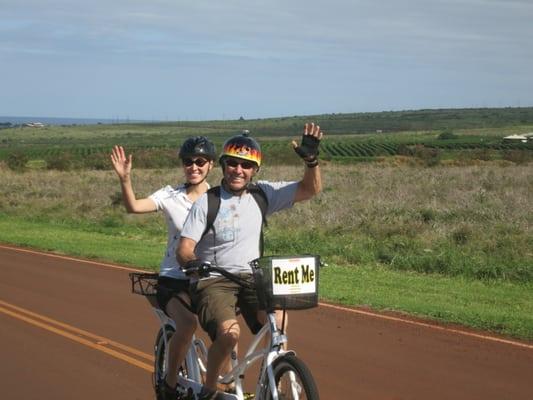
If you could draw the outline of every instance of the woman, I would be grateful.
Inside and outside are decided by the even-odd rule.
[[[192,205],[209,187],[206,179],[213,166],[216,153],[213,143],[204,136],[188,138],[182,145],[179,152],[179,157],[182,161],[185,183],[174,187],[166,186],[155,192],[147,198],[137,199],[133,190],[131,182],[132,155],[126,156],[122,146],[115,146],[112,151],[111,159],[115,172],[119,178],[125,207],[129,213],[139,214],[160,211],[164,212],[168,227],[168,240],[166,254],[161,263],[158,283],[159,287],[157,298],[160,307],[176,324],[177,330],[172,337],[169,343],[169,363],[166,378],[160,385],[162,398],[175,399],[178,367],[184,359],[191,339],[196,329],[197,323],[196,315],[189,310],[190,302],[188,291],[189,281],[178,264],[175,255],[182,228],[187,215]]]

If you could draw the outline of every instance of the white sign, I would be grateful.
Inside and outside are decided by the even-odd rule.
[[[316,265],[316,257],[302,257],[304,258],[282,259],[272,259],[272,273],[273,295],[307,294],[316,293],[317,284]]]

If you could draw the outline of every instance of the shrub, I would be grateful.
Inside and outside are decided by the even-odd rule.
[[[180,161],[175,151],[171,150],[163,149],[143,149],[137,151],[133,156],[133,162],[135,167],[140,168],[156,169],[157,168],[170,168],[175,167],[180,165]]]
[[[101,152],[97,152],[99,153],[94,153],[83,159],[82,163],[84,168],[95,170],[107,170],[112,168],[112,166],[108,154]]]
[[[114,206],[119,206],[123,204],[123,196],[121,191],[117,191],[112,194],[109,197],[111,201],[111,205]]]
[[[513,162],[517,164],[523,164],[533,160],[533,151],[514,149],[510,150],[508,150],[504,151],[503,155],[503,159],[509,161]]]
[[[398,155],[412,157],[414,154],[413,146],[409,146],[404,144],[400,144],[402,145],[399,145],[397,151]]]
[[[107,228],[115,228],[119,227],[123,225],[124,221],[123,215],[106,215],[99,221],[102,227]]]
[[[70,153],[63,153],[58,156],[51,157],[46,160],[47,165],[47,169],[51,170],[68,171],[72,170],[74,164],[72,156]]]
[[[6,161],[7,165],[11,170],[16,171],[22,171],[26,170],[26,165],[29,160],[28,156],[24,153],[20,151],[16,151],[9,154]]]
[[[452,140],[457,138],[457,134],[456,136],[451,130],[446,130],[444,131],[437,136],[438,140]]]
[[[455,244],[460,245],[462,245],[466,244],[471,237],[472,235],[472,230],[469,226],[463,225],[452,232],[452,238]]]
[[[402,156],[414,157],[422,161],[427,166],[434,166],[440,163],[440,155],[441,151],[439,149],[431,147],[427,147],[422,144],[412,145],[405,145],[401,144],[403,145],[398,146],[398,154]]]
[[[491,160],[493,158],[492,153],[489,149],[477,149],[472,151],[471,156],[472,159],[487,161]]]
[[[440,151],[439,149],[427,147],[423,145],[416,145],[414,149],[414,156],[422,160],[426,166],[433,166],[437,165],[440,161]]]
[[[429,223],[435,220],[436,218],[436,214],[435,210],[431,209],[423,209],[421,210],[420,211],[420,216],[423,222],[428,223]]]

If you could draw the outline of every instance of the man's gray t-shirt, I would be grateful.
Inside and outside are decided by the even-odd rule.
[[[194,204],[186,219],[181,236],[194,240],[197,244],[195,251],[196,256],[203,261],[208,261],[233,273],[244,272],[252,272],[248,263],[260,256],[259,244],[262,220],[260,208],[251,194],[245,193],[240,196],[235,196],[225,190],[221,187],[221,201],[218,213],[213,224],[213,228],[202,238],[207,222],[207,194],[202,195]],[[267,215],[293,206],[298,182],[274,182],[260,181],[256,184],[264,191],[268,201]]]

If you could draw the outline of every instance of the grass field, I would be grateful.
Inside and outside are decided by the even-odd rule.
[[[533,341],[533,201],[533,142],[507,144],[502,140],[505,135],[533,132],[533,107],[524,108],[428,110],[287,117],[256,120],[187,122],[78,126],[49,126],[41,129],[19,128],[0,129],[0,242],[4,242],[156,270],[165,249],[166,225],[161,215],[127,215],[124,210],[117,178],[111,170],[108,154],[112,146],[119,143],[134,154],[134,187],[138,196],[146,196],[166,184],[176,184],[182,179],[176,152],[184,137],[207,135],[220,147],[225,139],[248,128],[262,143],[265,163],[259,178],[274,180],[300,179],[303,167],[288,143],[299,136],[305,121],[317,121],[328,135],[321,145],[324,190],[317,198],[271,217],[266,234],[266,254],[319,253],[330,266],[321,274],[321,295],[324,300],[383,310],[392,310],[491,331]],[[221,181],[218,167],[210,177],[212,185]]]
[[[405,312],[533,340],[533,238],[530,231],[533,221],[533,184],[531,163],[488,161],[457,165],[444,163],[430,168],[406,161],[400,157],[388,157],[385,161],[359,164],[323,163],[324,191],[315,199],[270,218],[266,237],[268,254],[319,253],[330,266],[322,273],[321,290],[323,299],[346,304]],[[148,268],[156,269],[165,248],[166,227],[162,217],[156,214],[137,216],[125,214],[121,201],[118,181],[113,172],[80,170],[73,172],[37,169],[19,173],[2,166],[0,172],[3,189],[0,195],[0,241]],[[134,186],[138,196],[146,196],[163,185],[180,181],[180,170],[175,168],[140,170],[134,166]],[[302,166],[275,166],[267,164],[259,177],[267,179],[298,179],[302,172]],[[209,178],[213,184],[220,180],[219,169]]]
[[[24,128],[20,127],[0,130],[0,160],[8,160],[10,156],[19,154],[26,159],[25,165],[62,170],[81,169],[109,169],[106,157],[109,148],[115,144],[121,144],[137,155],[138,165],[148,169],[176,166],[175,152],[184,138],[196,135],[207,135],[220,147],[226,138],[248,128],[261,141],[266,160],[273,164],[297,164],[289,145],[289,138],[297,138],[300,134],[304,123],[309,120],[319,123],[328,136],[328,141],[321,146],[322,158],[345,163],[376,161],[383,157],[396,155],[407,156],[432,166],[443,160],[508,160],[514,162],[527,162],[533,159],[533,139],[527,143],[503,143],[502,138],[509,134],[533,132],[533,108],[433,110],[347,114],[334,114],[235,121],[174,122],[147,124],[128,124],[73,126],[49,126],[42,128]]]

